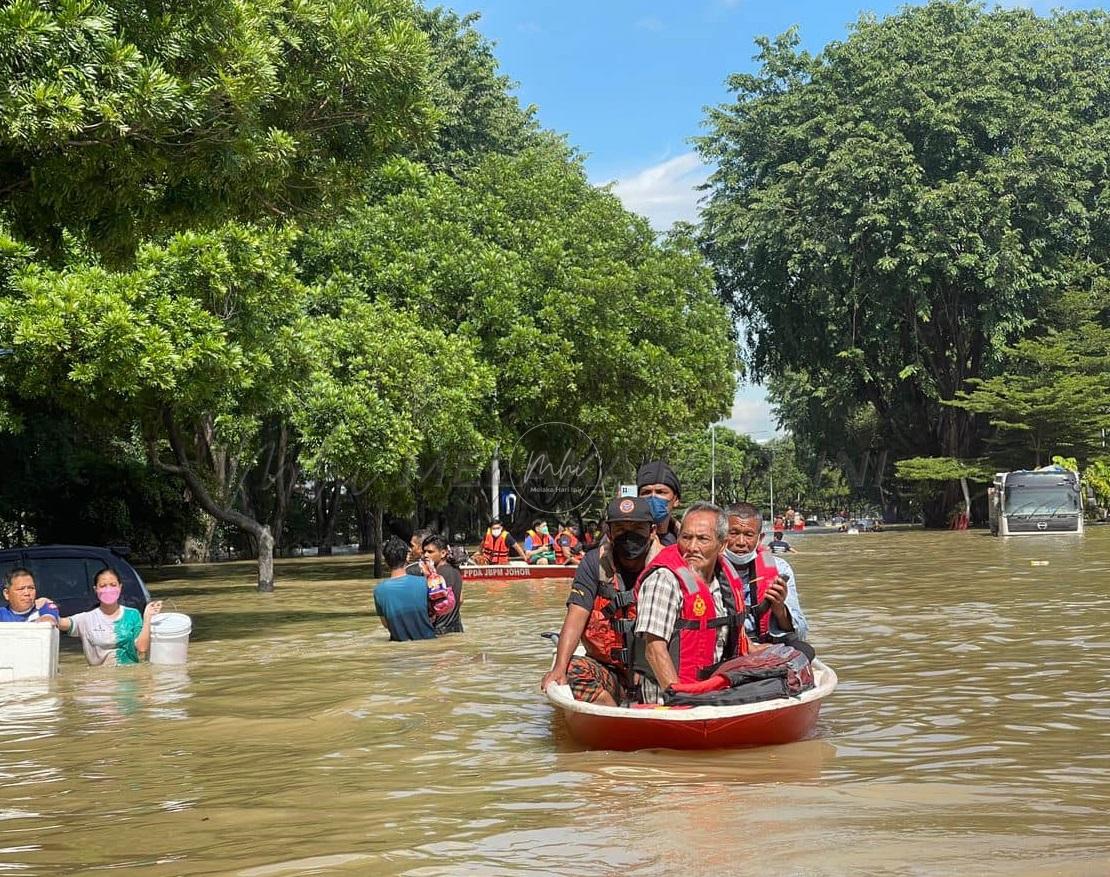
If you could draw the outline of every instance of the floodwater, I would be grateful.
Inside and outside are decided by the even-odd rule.
[[[188,666],[89,670],[77,650],[63,649],[61,678],[49,684],[0,687],[0,872],[18,874],[235,875],[257,877],[314,874],[705,874],[1104,875],[1110,866],[1110,526],[1076,537],[993,538],[979,533],[893,533],[800,537],[794,565],[819,654],[840,673],[841,686],[825,704],[817,738],[789,746],[695,754],[661,751],[623,754],[578,751],[536,688],[549,648],[537,635],[562,621],[563,583],[466,584],[465,634],[428,643],[390,644],[371,610],[369,569],[361,558],[282,562],[276,595],[256,595],[244,564],[168,570],[151,588],[195,619]]]

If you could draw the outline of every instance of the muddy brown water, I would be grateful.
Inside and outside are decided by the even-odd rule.
[[[63,676],[49,684],[10,684],[0,688],[0,874],[236,875],[254,877],[314,874],[706,874],[1104,875],[1110,863],[1110,527],[1084,536],[996,539],[977,533],[898,533],[799,537],[794,564],[818,651],[840,674],[841,686],[823,708],[818,738],[783,747],[691,754],[662,751],[622,754],[579,751],[536,688],[550,653],[537,634],[561,623],[565,583],[466,584],[465,634],[427,643],[390,644],[371,611],[369,566],[360,558],[283,562],[276,595],[256,595],[243,564],[164,570],[151,589],[195,619],[188,666],[90,670],[70,647],[61,654]]]

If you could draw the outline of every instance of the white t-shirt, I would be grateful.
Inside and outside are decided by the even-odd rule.
[[[139,662],[135,641],[142,629],[142,616],[135,608],[120,606],[115,614],[108,616],[99,608],[71,616],[69,635],[80,638],[86,659],[90,666],[135,664]]]

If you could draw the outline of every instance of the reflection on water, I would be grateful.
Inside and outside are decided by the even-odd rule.
[[[258,877],[310,874],[403,874],[736,873],[769,867],[783,874],[1110,874],[1110,625],[1110,528],[1095,528],[1085,536],[999,540],[975,533],[899,533],[800,537],[795,565],[818,651],[840,673],[841,687],[824,705],[819,738],[781,747],[713,753],[592,753],[578,748],[535,689],[549,648],[536,634],[561,622],[565,583],[466,584],[466,635],[429,642],[391,645],[370,610],[368,569],[357,558],[287,563],[276,595],[254,595],[244,565],[185,569],[152,587],[195,619],[188,667],[85,668],[79,652],[63,651],[61,677],[53,683],[0,685],[0,872],[81,875],[95,869],[150,875],[231,874]]]

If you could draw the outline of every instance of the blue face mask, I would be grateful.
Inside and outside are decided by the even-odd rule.
[[[668,501],[658,496],[651,496],[646,498],[654,523],[659,524],[663,522],[669,515],[669,506]]]

